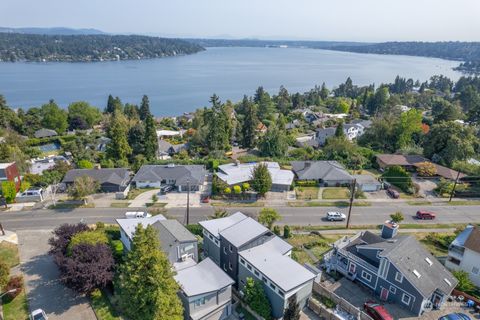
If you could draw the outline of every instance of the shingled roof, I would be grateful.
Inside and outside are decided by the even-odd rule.
[[[473,226],[469,235],[465,242],[464,247],[469,249],[478,253],[480,253],[480,231],[478,227],[477,226]]]
[[[73,169],[67,172],[63,180],[64,183],[72,183],[78,178],[82,176],[89,176],[100,184],[109,183],[115,185],[123,186],[127,185],[130,179],[130,174],[128,169],[124,168],[104,168],[100,169]]]
[[[293,171],[297,175],[298,179],[303,180],[353,180],[353,177],[345,170],[343,166],[336,161],[291,161]]]
[[[199,165],[177,165],[170,164],[166,165],[143,165],[134,177],[132,181],[136,182],[145,181],[151,181],[174,180],[176,181],[175,185],[177,186],[186,184],[188,180],[191,185],[201,185],[204,183],[207,172],[203,166]]]

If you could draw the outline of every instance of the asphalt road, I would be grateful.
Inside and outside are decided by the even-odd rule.
[[[367,207],[352,207],[351,225],[377,225],[388,219],[389,215],[397,211],[403,212],[405,219],[403,223],[418,223],[420,228],[422,224],[437,223],[447,224],[452,223],[480,223],[480,206],[411,206],[403,204],[380,203]],[[135,210],[134,208],[81,208],[69,210],[39,210],[15,212],[6,212],[0,213],[0,221],[6,229],[14,231],[19,230],[51,229],[64,223],[76,223],[83,221],[88,224],[100,221],[107,223],[115,223],[115,219],[124,217],[125,212]],[[283,217],[279,224],[300,225],[324,225],[345,224],[341,222],[330,222],[323,220],[327,211],[339,211],[347,214],[349,208],[323,207],[274,207]],[[198,208],[190,208],[190,223],[195,223],[205,219],[214,212],[214,208],[206,206]],[[432,221],[419,221],[414,218],[415,212],[420,209],[429,210],[437,213],[437,218]],[[181,222],[185,223],[186,208],[170,208],[167,212],[167,217],[176,218]],[[239,208],[227,208],[228,213],[239,211],[254,216],[263,208],[258,207],[243,207]]]

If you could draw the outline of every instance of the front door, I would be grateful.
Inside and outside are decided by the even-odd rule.
[[[381,300],[386,301],[388,299],[389,291],[388,289],[382,287],[380,296]]]

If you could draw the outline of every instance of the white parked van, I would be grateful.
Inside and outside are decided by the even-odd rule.
[[[127,219],[140,218],[148,218],[152,217],[152,215],[146,212],[142,212],[138,211],[140,212],[126,212],[125,216]]]

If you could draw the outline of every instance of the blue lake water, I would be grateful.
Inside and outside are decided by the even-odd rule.
[[[104,109],[108,94],[120,97],[123,102],[139,103],[143,94],[147,94],[150,99],[152,112],[156,115],[177,115],[207,105],[210,96],[215,92],[223,100],[239,101],[244,94],[252,95],[257,87],[261,85],[271,93],[276,93],[282,84],[291,92],[303,92],[324,82],[331,88],[346,80],[350,76],[355,84],[364,85],[372,83],[392,82],[397,75],[424,81],[436,74],[443,74],[455,80],[462,75],[452,69],[459,62],[430,58],[398,56],[357,54],[314,49],[290,48],[209,48],[205,51],[192,55],[150,60],[85,63],[0,63],[0,94],[4,95],[11,107],[25,107],[38,106],[52,99],[64,107],[73,101],[84,100],[100,108]]]

